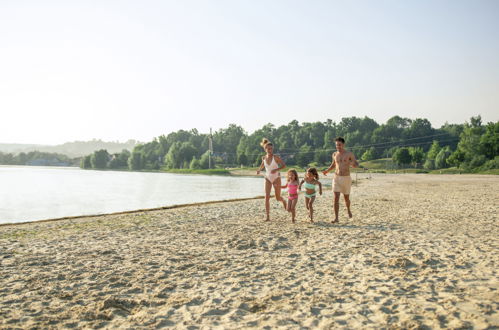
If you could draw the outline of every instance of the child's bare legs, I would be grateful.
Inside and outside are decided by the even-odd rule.
[[[339,222],[338,216],[339,210],[339,206],[340,192],[334,192],[334,207],[335,219],[331,222],[336,223],[334,222]]]
[[[314,222],[313,219],[313,212],[314,214],[313,204],[315,200],[315,196],[311,198],[310,197],[309,203],[309,207],[310,221],[313,222]]]
[[[292,222],[295,222],[296,210],[297,199],[298,201],[297,197],[296,199],[290,200],[288,202],[288,211],[292,212],[291,213],[292,218]]]
[[[312,205],[315,199],[315,197],[310,197],[312,198],[305,197],[306,206],[308,211],[309,211],[309,215],[308,216],[311,222],[313,222],[313,205]]]
[[[265,179],[265,202],[266,216],[266,220],[264,221],[270,221],[270,214],[269,216],[270,208],[270,194],[272,186],[272,184],[269,180]]]
[[[281,201],[285,210],[287,209],[287,205],[285,200],[281,195],[281,181],[280,177],[276,179],[273,184],[274,186],[275,196],[276,200]]]
[[[350,209],[350,202],[349,195],[345,195],[344,193],[344,197],[345,203],[347,207],[349,218],[352,218],[353,217],[352,213]]]

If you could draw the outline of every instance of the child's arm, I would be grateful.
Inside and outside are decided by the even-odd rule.
[[[322,195],[322,183],[319,181],[317,181],[319,186],[319,194]]]
[[[281,186],[281,189],[284,189],[288,187],[288,183],[287,183],[283,186]]]
[[[298,190],[300,191],[303,183],[304,181],[303,179],[299,184]]]

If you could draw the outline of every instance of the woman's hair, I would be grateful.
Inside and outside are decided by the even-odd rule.
[[[262,147],[263,148],[265,149],[267,145],[269,145],[273,146],[273,145],[268,139],[264,138],[263,138],[260,144]]]
[[[291,169],[287,171],[287,179],[289,182],[289,175],[292,174],[294,175],[296,180],[298,180],[298,174],[296,170],[292,169]]]
[[[308,168],[307,171],[307,173],[311,173],[316,179],[317,181],[319,178],[319,176],[316,168],[312,167],[313,168]]]

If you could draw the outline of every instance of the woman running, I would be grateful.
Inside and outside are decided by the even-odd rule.
[[[279,156],[273,154],[273,144],[268,141],[267,139],[263,139],[260,144],[266,152],[266,155],[262,157],[262,162],[258,170],[257,169],[257,174],[260,174],[261,170],[265,167],[265,195],[266,221],[270,221],[270,217],[269,213],[270,209],[270,194],[273,185],[275,194],[276,200],[281,201],[285,210],[287,207],[286,202],[281,196],[281,179],[279,171],[287,167]]]

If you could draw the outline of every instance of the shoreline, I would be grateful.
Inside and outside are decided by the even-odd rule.
[[[115,215],[123,215],[144,212],[164,210],[199,206],[222,203],[227,203],[250,200],[264,199],[265,195],[257,195],[259,196],[241,198],[227,199],[191,203],[177,204],[166,206],[162,206],[150,208],[143,208],[105,213],[101,213],[82,215],[76,215],[25,221],[0,223],[0,227],[9,226],[16,226],[25,224],[51,222],[57,221],[77,219],[85,218],[100,217]],[[434,174],[428,173],[393,173],[357,172],[360,174],[364,174],[367,176],[355,179],[355,172],[352,172],[352,187],[356,187],[365,180],[370,180],[376,176],[388,176],[393,175],[398,176],[402,174],[409,176],[417,175],[422,177],[427,176],[434,176]],[[323,177],[321,180],[323,185],[326,189],[330,189],[332,185],[329,181],[331,181],[332,177]],[[475,177],[480,176],[493,178],[498,176],[491,174],[471,174],[460,174],[459,177],[465,177],[469,175]],[[261,175],[247,176],[249,175],[236,175],[233,176],[250,177],[261,177]],[[443,174],[437,174],[437,176],[449,177],[449,175]],[[286,197],[287,193],[284,191],[282,195]],[[275,195],[271,193],[271,198],[275,198]],[[298,194],[303,195],[303,191]]]
[[[43,219],[39,220],[33,220],[21,222],[7,223],[0,223],[0,227],[4,226],[8,226],[38,223],[55,222],[55,221],[70,220],[85,218],[93,218],[117,215],[122,215],[138,213],[145,212],[165,210],[181,208],[189,207],[202,206],[206,205],[227,203],[243,201],[249,200],[262,199],[266,196],[254,196],[256,197],[241,198],[221,200],[202,202],[182,204],[178,204],[174,205],[151,208],[139,209],[124,211],[86,215],[69,216],[65,217]]]

